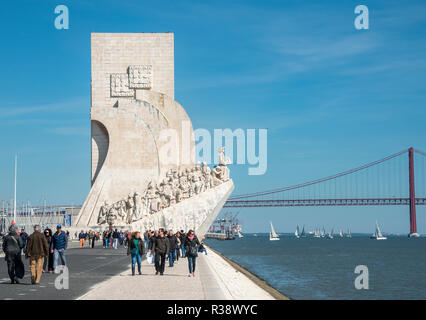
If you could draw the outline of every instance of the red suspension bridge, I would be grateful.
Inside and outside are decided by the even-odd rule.
[[[416,205],[426,205],[426,197],[416,197],[416,188],[422,192],[420,194],[425,195],[424,163],[426,152],[410,148],[381,159],[356,168],[323,178],[299,184],[281,188],[253,193],[233,196],[225,203],[224,207],[284,207],[307,206],[361,206],[384,205],[408,205],[410,214],[410,236],[417,236],[416,211]],[[419,165],[414,166],[414,158]],[[415,177],[420,177],[416,183]]]

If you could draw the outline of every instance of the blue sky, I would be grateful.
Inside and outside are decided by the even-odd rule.
[[[0,14],[0,35],[2,40],[0,90],[0,199],[9,200],[13,195],[13,157],[16,152],[19,157],[18,200],[39,204],[44,196],[49,203],[82,203],[90,187],[90,32],[173,32],[175,36],[175,98],[186,108],[195,128],[268,128],[268,172],[261,176],[247,176],[247,166],[232,166],[231,173],[236,185],[235,194],[281,187],[322,177],[372,161],[411,146],[425,151],[426,89],[426,4],[422,1],[366,1],[183,1],[9,1],[3,4]],[[246,231],[265,232],[271,219],[279,231],[292,231],[298,223],[310,227],[323,226],[370,232],[376,219],[380,221],[384,231],[404,233],[408,231],[408,208],[402,207],[343,208],[243,209],[240,214]],[[360,4],[368,5],[370,13],[370,30],[354,29],[354,8]],[[54,29],[54,8],[61,3],[69,6],[70,30]],[[418,230],[426,234],[426,209],[418,208]]]

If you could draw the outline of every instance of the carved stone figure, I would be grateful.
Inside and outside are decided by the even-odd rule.
[[[218,185],[222,183],[222,174],[223,176],[222,166],[215,166],[211,172],[212,180],[212,185],[213,187]]]
[[[98,224],[109,223],[113,224],[122,222],[129,224],[133,222],[139,221],[139,227],[144,230],[155,229],[165,226],[170,229],[173,226],[179,225],[180,229],[184,229],[193,228],[204,221],[208,213],[203,212],[198,216],[174,217],[170,212],[164,215],[163,209],[167,208],[188,198],[199,194],[224,182],[229,180],[229,170],[226,165],[230,163],[230,160],[224,156],[224,147],[219,148],[219,165],[210,170],[206,162],[198,162],[194,167],[185,169],[181,171],[170,169],[167,171],[166,176],[161,182],[158,187],[155,181],[149,181],[147,188],[142,196],[137,192],[128,195],[127,199],[118,201],[110,206],[107,201],[100,209],[98,220]]]
[[[133,214],[134,208],[134,201],[133,197],[129,194],[126,202],[127,218],[127,222],[130,224],[132,221]]]
[[[98,224],[102,224],[106,223],[107,216],[109,208],[109,205],[107,201],[106,202],[105,200],[104,205],[101,206],[97,222]]]
[[[133,199],[134,207],[132,219],[132,221],[136,221],[142,218],[143,208],[142,198],[140,196],[138,192],[137,191],[134,195]]]

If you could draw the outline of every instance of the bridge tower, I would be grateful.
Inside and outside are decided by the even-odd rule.
[[[409,161],[409,195],[410,217],[410,232],[409,237],[417,237],[420,235],[417,233],[416,220],[416,214],[415,195],[415,191],[414,170],[414,150],[412,147],[408,149]]]

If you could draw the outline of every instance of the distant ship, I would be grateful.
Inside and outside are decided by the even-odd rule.
[[[342,239],[344,236],[344,234],[343,230],[340,230],[339,234]]]
[[[328,239],[333,239],[334,238],[333,235],[334,232],[333,227],[330,232],[327,236]]]
[[[299,226],[297,226],[295,233],[296,238],[299,238],[300,237],[299,230]]]
[[[376,221],[376,226],[375,233],[371,236],[369,237],[372,239],[381,240],[385,240],[388,238],[383,236],[379,227],[377,220]]]
[[[348,228],[348,232],[346,236],[348,238],[352,238],[350,230]]]
[[[320,235],[323,239],[326,235],[326,232],[324,226],[323,229]]]
[[[270,241],[280,240],[278,235],[276,233],[272,224],[272,222],[270,222],[271,229],[270,236]]]

